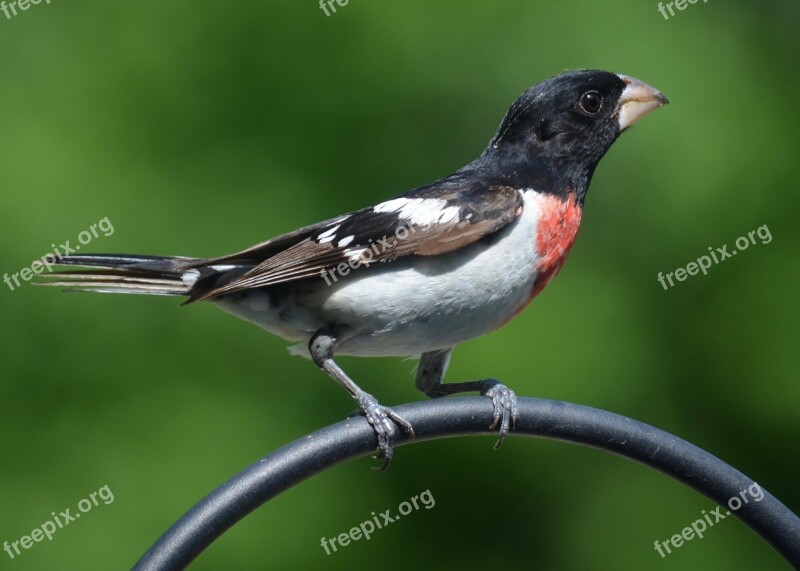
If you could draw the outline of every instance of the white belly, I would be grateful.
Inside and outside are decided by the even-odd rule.
[[[530,299],[536,278],[536,232],[541,213],[540,203],[533,192],[523,192],[524,208],[520,218],[493,236],[455,252],[438,256],[407,258],[355,272],[329,286],[322,280],[297,287],[285,296],[270,301],[268,293],[254,292],[234,304],[222,299],[219,304],[222,308],[285,338],[302,342],[298,347],[300,353],[314,332],[327,324],[344,325],[351,333],[337,346],[336,354],[364,356],[406,356],[449,347],[493,330],[505,323]]]

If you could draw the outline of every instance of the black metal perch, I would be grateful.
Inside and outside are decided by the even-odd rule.
[[[375,437],[364,417],[354,417],[317,431],[277,450],[241,472],[218,488],[191,509],[162,536],[135,565],[134,571],[173,570],[184,569],[207,547],[233,525],[268,500],[305,479],[342,462],[372,453],[375,447]],[[520,397],[520,416],[515,435],[533,436],[567,441],[594,447],[626,457],[658,470],[684,483],[722,506],[741,491],[753,484],[753,480],[707,452],[675,436],[641,422],[605,411],[565,402]],[[492,408],[489,400],[482,397],[463,397],[424,401],[393,408],[415,426],[416,438],[413,442],[402,436],[398,445],[439,438],[490,433],[488,427],[492,418]],[[765,489],[761,502],[749,502],[733,513],[755,531],[796,569],[800,569],[800,519]]]

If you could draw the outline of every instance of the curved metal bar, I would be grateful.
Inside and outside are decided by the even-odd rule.
[[[135,565],[134,571],[171,570],[183,569],[225,531],[258,507],[285,490],[322,471],[345,461],[372,453],[376,444],[372,429],[363,417],[354,417],[314,432],[279,449],[242,471],[215,490],[191,509],[166,532]],[[519,398],[520,416],[516,431],[511,434],[562,440],[597,448],[620,455],[660,471],[682,482],[722,506],[754,483],[751,479],[711,454],[673,435],[638,421],[606,411],[564,402],[529,398]],[[414,425],[417,439],[410,441],[401,435],[398,446],[431,439],[492,433],[487,429],[492,419],[492,406],[488,399],[481,397],[462,397],[424,401],[392,408]],[[800,570],[800,519],[765,489],[761,502],[749,502],[733,513],[749,526],[796,568]],[[402,453],[395,461],[402,461]]]

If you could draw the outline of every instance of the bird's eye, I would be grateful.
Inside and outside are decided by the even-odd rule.
[[[587,114],[592,115],[596,114],[600,109],[603,102],[603,98],[599,92],[593,90],[587,92],[582,95],[579,102],[579,106],[582,111]]]

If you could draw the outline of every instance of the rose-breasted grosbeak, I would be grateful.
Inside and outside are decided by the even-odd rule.
[[[292,351],[309,357],[353,396],[377,435],[379,456],[389,463],[398,426],[413,436],[411,425],[362,389],[334,362],[334,355],[377,356],[421,356],[415,384],[429,398],[476,390],[492,399],[501,442],[517,418],[516,395],[495,380],[442,384],[453,346],[501,327],[521,311],[561,269],[579,230],[585,196],[595,168],[621,132],[645,114],[669,102],[659,91],[633,78],[602,71],[576,71],[550,78],[522,94],[512,105],[486,150],[474,161],[449,176],[385,202],[296,230],[228,256],[210,259],[115,255],[71,255],[54,261],[62,265],[91,267],[95,270],[58,272],[47,284],[100,292],[189,296],[187,303],[204,300],[297,344]]]

